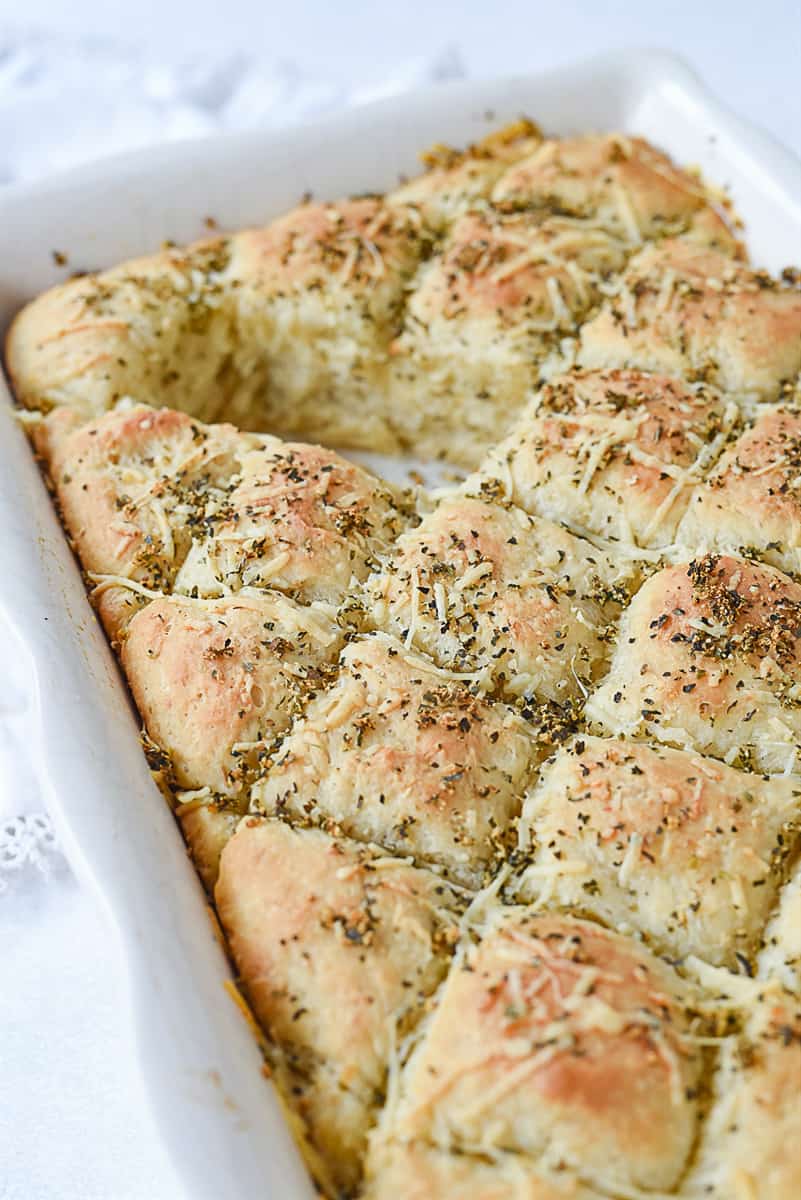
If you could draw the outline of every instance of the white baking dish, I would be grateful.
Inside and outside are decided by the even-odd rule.
[[[0,406],[0,613],[8,620],[28,661],[37,700],[30,745],[49,804],[72,862],[103,899],[125,950],[141,1065],[160,1127],[193,1200],[252,1200],[256,1195],[291,1200],[312,1194],[249,1030],[223,988],[228,969],[204,910],[205,901],[171,816],[150,778],[138,741],[137,721],[28,448],[5,403]],[[712,181],[729,184],[755,261],[774,270],[801,256],[801,164],[777,144],[716,105],[681,61],[661,53],[631,53],[529,78],[449,85],[376,105],[297,131],[227,137],[138,153],[31,186],[6,189],[0,196],[0,222],[6,238],[0,268],[0,319],[5,325],[22,302],[74,269],[105,266],[156,247],[167,238],[186,240],[202,234],[207,215],[226,228],[260,223],[291,206],[308,190],[321,197],[382,189],[415,168],[416,152],[433,141],[464,143],[524,112],[555,133],[617,128],[646,135],[684,163],[698,163]],[[54,265],[53,250],[68,254],[67,268]]]

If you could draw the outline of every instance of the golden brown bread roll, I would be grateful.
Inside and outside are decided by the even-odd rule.
[[[783,282],[741,266],[724,255],[684,239],[671,239],[642,249],[623,274],[618,291],[582,329],[578,362],[585,367],[634,367],[667,373],[712,384],[744,400],[775,400],[797,396],[801,356],[801,292],[796,281]]]
[[[121,661],[149,734],[168,756],[177,786],[184,788],[209,788],[215,793],[234,795],[251,778],[282,732],[288,728],[305,695],[321,688],[325,667],[334,661],[343,637],[330,609],[321,605],[302,607],[277,592],[264,591],[205,601],[175,596],[154,600],[133,616],[122,639]]]
[[[227,505],[230,479],[240,470],[241,457],[252,440],[230,425],[205,426],[172,408],[122,407],[74,429],[71,410],[58,410],[70,420],[65,435],[52,421],[46,433],[50,472],[63,517],[75,541],[84,567],[92,573],[126,577],[152,588],[170,588],[197,531]]]
[[[801,683],[801,585],[774,569],[734,557],[713,555],[655,572],[636,594],[622,618],[619,637],[608,676],[587,702],[588,719],[614,735],[644,736],[697,751],[768,774],[797,771],[801,729],[801,711],[798,707]]]
[[[738,408],[708,386],[688,385],[675,378],[628,370],[572,371],[545,384],[502,443],[493,448],[480,467],[479,477],[528,512],[565,522],[578,531],[644,547],[670,546],[693,490],[720,453],[728,435],[738,422]]]
[[[442,867],[448,876],[464,884],[481,885],[485,872],[502,853],[531,769],[535,747],[525,723],[510,707],[477,696],[469,678],[441,669],[383,633],[352,642],[343,652],[336,684],[310,701],[303,716],[283,743],[266,777],[254,786],[253,799],[258,810],[321,823],[326,827]]]
[[[389,345],[398,328],[407,286],[421,256],[427,251],[428,239],[416,211],[370,197],[335,204],[305,204],[261,230],[246,231],[233,239],[228,281],[240,348],[236,364],[245,380],[260,379],[259,420],[263,428],[312,440],[311,433],[328,444],[356,446],[391,451],[399,446],[393,414],[384,401]]]
[[[366,1133],[385,1090],[389,1065],[398,1045],[413,1029],[427,1000],[446,971],[456,934],[459,899],[437,876],[358,845],[313,830],[291,829],[283,823],[246,817],[224,850],[215,894],[219,913],[254,1013],[281,1048],[279,1070],[339,1188],[351,1185],[358,1177]]]
[[[286,443],[268,436],[243,446],[236,478],[231,481],[223,507],[208,514],[174,582],[175,590],[191,595],[216,596],[250,586],[278,588],[307,603],[319,600],[339,604],[349,596],[357,582],[365,578],[379,551],[388,551],[405,524],[394,491],[370,473],[329,450],[301,443]]]
[[[593,913],[610,926],[640,931],[662,952],[678,959],[689,954],[737,969],[738,959],[751,959],[776,898],[786,857],[798,846],[801,829],[801,780],[789,778],[766,778],[740,771],[695,753],[663,747],[583,735],[558,752],[541,771],[538,783],[525,799],[520,826],[520,849],[532,859],[524,872],[525,892],[540,907],[552,905]]]
[[[457,492],[445,496],[419,526],[402,535],[383,573],[368,580],[369,610],[374,620],[445,665],[461,671],[481,673],[484,687],[496,687],[508,697],[530,697],[563,704],[583,695],[599,673],[606,656],[606,630],[616,614],[632,564],[616,565],[607,554],[549,521],[530,516],[517,508]]]
[[[710,211],[710,192],[698,179],[676,167],[671,160],[642,138],[611,134],[545,140],[529,157],[521,159],[507,170],[493,189],[493,200],[501,206],[549,211],[555,209],[572,217],[591,220],[618,238],[635,246],[652,237],[685,231],[697,214]],[[737,246],[721,215],[713,224],[722,247]]]
[[[558,352],[561,339],[575,332],[579,321],[600,298],[602,285],[624,265],[625,247],[596,226],[554,217],[543,221],[537,214],[481,211],[464,214],[445,237],[441,251],[423,264],[408,302],[403,329],[393,343],[390,388],[393,406],[414,413],[424,391],[428,399],[408,437],[420,453],[437,454],[448,427],[452,431],[445,455],[454,461],[475,466],[490,439],[507,426],[535,381],[542,361]]]
[[[27,407],[47,409],[64,405],[74,407],[86,417],[97,417],[123,399],[184,410],[197,417],[210,419],[223,409],[236,418],[229,406],[235,394],[233,375],[221,369],[232,360],[235,337],[223,278],[229,264],[230,248],[228,239],[214,239],[181,250],[171,249],[95,274],[78,277],[38,297],[17,315],[6,342],[6,360],[17,396]]]
[[[703,481],[699,481],[677,533],[677,538],[686,545],[701,546],[707,549],[757,553],[767,562],[789,573],[797,574],[801,566],[801,500],[798,495],[801,439],[801,413],[789,407],[766,406],[757,411],[755,418],[725,452],[716,467]]]
[[[671,969],[624,937],[571,917],[536,915],[511,907],[490,921],[476,944],[457,957],[421,1039],[403,1073],[398,1102],[385,1112],[375,1143],[424,1139],[443,1149],[491,1160],[495,1151],[518,1153],[551,1170],[577,1170],[609,1195],[634,1189],[668,1191],[678,1183],[694,1142],[698,1120],[697,1089],[703,1057],[692,1035],[691,994]]]

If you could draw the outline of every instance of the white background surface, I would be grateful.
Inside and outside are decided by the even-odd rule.
[[[605,50],[632,47],[664,48],[680,52],[698,69],[717,96],[801,151],[801,3],[797,0],[581,0],[301,0],[182,0],[135,0],[0,0],[0,14],[6,20],[66,31],[83,30],[100,35],[135,37],[161,52],[196,49],[239,49],[319,67],[323,72],[362,79],[415,54],[434,53],[449,44],[459,51],[466,72],[474,76],[525,71],[564,63]]]
[[[343,80],[375,79],[411,56],[435,56],[451,45],[468,75],[539,69],[614,47],[651,45],[677,50],[695,66],[720,98],[801,152],[801,86],[797,78],[801,46],[801,4],[796,0],[767,0],[761,4],[708,2],[647,4],[570,0],[540,4],[515,0],[485,4],[399,0],[393,4],[335,0],[277,5],[251,0],[191,0],[180,5],[138,0],[136,5],[66,0],[0,0],[0,22],[76,35],[82,33],[136,41],[164,58],[202,51],[261,53],[269,63],[280,58]],[[23,909],[12,894],[0,897],[0,1200],[178,1200],[183,1194],[160,1147],[132,1064],[128,1031],[119,1010],[125,993],[113,941],[103,933],[102,916],[56,860],[56,878],[46,884],[36,876],[20,881],[27,899]]]

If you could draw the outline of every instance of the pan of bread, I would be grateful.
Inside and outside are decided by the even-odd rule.
[[[801,1190],[801,280],[792,265],[774,274],[750,264],[745,231],[725,193],[634,131],[552,135],[533,112],[464,147],[433,146],[420,174],[385,192],[307,200],[264,226],[222,233],[71,279],[41,294],[16,314],[6,341],[6,366],[30,441],[141,719],[142,752],[177,819],[224,936],[238,991],[318,1192],[332,1200],[657,1200],[792,1200]],[[440,487],[382,477],[372,455],[440,464]]]

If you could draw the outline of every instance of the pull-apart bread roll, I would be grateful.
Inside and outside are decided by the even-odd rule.
[[[408,432],[418,450],[436,455],[448,426],[454,433],[445,456],[467,465],[475,465],[484,447],[508,424],[535,383],[541,361],[558,348],[560,339],[574,332],[580,319],[600,298],[599,287],[624,265],[624,247],[601,229],[556,217],[542,222],[537,215],[481,211],[461,216],[444,240],[441,250],[422,266],[408,302],[403,331],[392,345],[392,401],[402,411],[418,412],[419,425]]]
[[[801,432],[801,290],[795,269],[776,279],[748,267],[726,199],[641,138],[613,133],[551,138],[523,119],[459,152],[439,145],[423,158],[428,170],[387,194],[305,203],[266,224],[70,280],[27,305],[10,328],[6,364],[37,454],[142,719],[142,744],[218,914],[243,1000],[260,1028],[262,1050],[318,1189],[330,1200],[791,1200],[801,1195]],[[435,493],[394,486],[331,447],[447,460],[458,468]]]
[[[399,448],[393,415],[385,401],[388,349],[400,322],[407,284],[429,243],[416,210],[386,205],[377,197],[330,204],[307,204],[263,229],[242,233],[233,238],[230,277],[241,349],[238,366],[245,379],[260,376],[263,382],[258,411],[262,427],[283,434],[296,434],[334,444],[390,451]]]
[[[436,875],[370,849],[311,830],[293,830],[282,823],[246,817],[223,852],[216,896],[219,915],[229,942],[243,990],[255,1014],[278,1047],[276,1070],[290,1100],[305,1122],[312,1144],[322,1156],[335,1195],[350,1189],[358,1178],[366,1134],[386,1094],[388,1072],[402,1042],[413,1030],[432,992],[445,974],[458,932],[459,899]]]
[[[555,212],[592,222],[633,247],[651,238],[690,231],[694,224],[706,227],[709,240],[717,239],[721,247],[735,253],[737,246],[715,197],[699,179],[678,168],[668,157],[641,138],[612,134],[545,140],[532,154],[512,165],[498,181],[491,197],[500,208]]]
[[[766,406],[723,454],[717,466],[696,488],[677,533],[678,540],[687,545],[706,549],[756,553],[766,561],[789,573],[801,574],[801,412],[792,407]]]
[[[49,427],[50,474],[63,516],[86,570],[93,575],[128,580],[150,589],[173,590],[193,596],[224,596],[245,587],[275,587],[305,602],[319,600],[339,604],[347,599],[355,582],[365,578],[379,551],[387,551],[406,522],[392,489],[370,473],[329,450],[307,444],[285,443],[269,435],[243,434],[231,425],[204,425],[181,412],[138,405],[119,409],[78,428]]]
[[[258,809],[323,824],[328,829],[382,845],[393,852],[440,865],[457,882],[480,885],[496,857],[503,856],[532,765],[535,745],[524,721],[508,706],[481,698],[462,675],[441,669],[383,633],[352,642],[343,653],[336,685],[312,701],[283,744],[270,770],[254,788],[253,798]]]
[[[477,945],[456,959],[420,1041],[403,1072],[397,1101],[386,1109],[368,1156],[367,1173],[380,1177],[386,1161],[405,1154],[406,1144],[422,1138],[440,1149],[485,1161],[509,1151],[529,1159],[534,1169],[554,1172],[556,1183],[542,1195],[559,1197],[559,1171],[576,1172],[607,1194],[632,1194],[632,1189],[668,1191],[679,1182],[696,1136],[702,1055],[692,1035],[692,1012],[686,986],[670,968],[631,941],[592,924],[567,917],[534,915],[512,907],[491,917]]]
[[[124,398],[153,405],[180,409],[206,420],[221,412],[237,421],[237,412],[232,409],[238,381],[232,368],[236,341],[226,280],[230,254],[230,240],[222,238],[128,262],[103,272],[78,277],[43,294],[21,311],[11,328],[6,347],[6,360],[18,399],[28,407],[49,410],[63,405],[74,409],[86,418],[99,416]]]
[[[485,687],[497,687],[508,697],[532,697],[562,703],[580,698],[605,661],[610,622],[618,613],[621,600],[626,597],[626,563],[618,568],[605,553],[551,522],[529,516],[520,509],[457,492],[445,498],[417,527],[404,534],[383,573],[368,580],[369,610],[374,620],[445,665],[461,671],[482,673]]]
[[[341,647],[342,635],[330,609],[323,605],[301,606],[278,592],[250,592],[210,602],[175,596],[153,600],[133,616],[123,635],[120,657],[149,737],[167,756],[176,784],[181,788],[208,788],[217,793],[234,795],[272,749],[278,735],[287,730],[306,697],[320,688]]]
[[[737,558],[711,556],[655,572],[640,589],[623,616],[609,675],[586,703],[588,720],[616,735],[642,736],[692,749],[767,774],[798,771],[801,732],[801,586],[774,569]]]
[[[223,595],[244,587],[268,587],[281,589],[306,602],[318,600],[339,604],[347,600],[357,582],[366,577],[379,552],[388,552],[406,523],[392,489],[366,470],[321,447],[263,436],[242,454],[239,471],[227,495],[226,506],[211,517],[195,539],[175,580],[175,591],[204,596]]]
[[[678,379],[631,370],[572,371],[544,385],[505,439],[492,450],[481,465],[479,477],[526,511],[566,523],[578,531],[644,547],[670,546],[694,488],[720,453],[738,417],[737,407],[711,388],[687,384]]]
[[[691,954],[714,964],[724,963],[734,968],[753,955],[781,884],[783,862],[798,844],[801,827],[801,779],[766,778],[740,771],[696,753],[612,739],[580,737],[561,750],[542,768],[537,786],[526,797],[520,827],[520,850],[532,860],[524,875],[526,893],[540,908],[547,903],[594,913],[615,928],[640,930],[660,952],[679,958]]]
[[[514,162],[527,158],[543,139],[536,125],[524,118],[493,133],[462,151],[443,145],[435,145],[420,156],[427,169],[425,173],[406,182],[385,197],[389,203],[412,207],[419,212],[425,225],[440,234],[460,215],[488,200],[494,184]]]
[[[115,410],[76,428],[61,419],[69,413],[60,409],[48,433],[49,470],[64,522],[72,537],[84,568],[90,573],[123,577],[148,587],[169,590],[194,538],[216,515],[226,510],[232,479],[240,469],[242,456],[253,441],[230,424],[205,426],[175,409],[136,405]]]
[[[798,379],[801,368],[801,289],[794,273],[785,282],[748,269],[721,254],[684,239],[673,239],[644,248],[632,261],[620,279],[616,294],[605,303],[599,314],[582,328],[578,362],[585,367],[632,367],[668,373],[714,385],[745,401],[791,399],[798,394]]]

